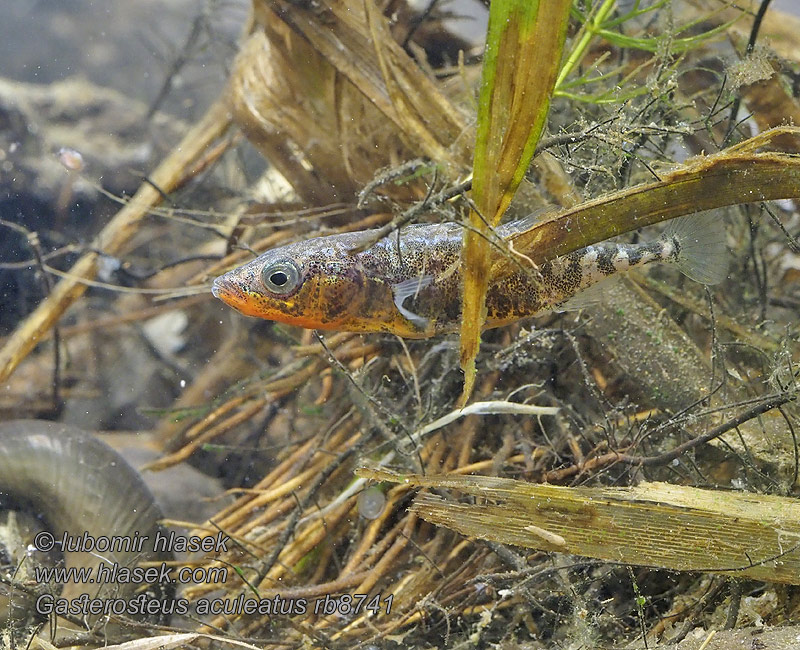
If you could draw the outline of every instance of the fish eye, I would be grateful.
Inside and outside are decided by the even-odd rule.
[[[290,260],[282,260],[264,268],[262,272],[262,280],[267,290],[274,294],[285,295],[291,293],[299,286],[301,278],[300,272],[296,264]]]

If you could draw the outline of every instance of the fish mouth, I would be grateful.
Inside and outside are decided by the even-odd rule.
[[[219,276],[213,282],[211,291],[213,296],[232,306],[236,306],[243,301],[244,297],[243,293],[239,290],[233,282],[225,276]]]
[[[250,300],[246,291],[242,289],[240,285],[235,279],[231,278],[226,274],[215,279],[212,285],[212,294],[218,299],[225,303],[230,307],[243,314],[249,316],[264,317],[254,306]]]

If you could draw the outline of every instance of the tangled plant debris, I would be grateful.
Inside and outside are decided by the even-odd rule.
[[[32,236],[44,226],[0,221],[5,234],[13,227],[21,254],[2,262],[2,272],[52,278],[41,301],[0,343],[1,414],[98,415],[91,428],[150,428],[162,454],[149,471],[189,462],[223,481],[236,498],[206,522],[171,522],[189,535],[227,535],[233,542],[225,552],[190,557],[193,566],[231,568],[227,582],[182,585],[179,596],[188,600],[307,602],[304,613],[208,613],[180,623],[181,633],[160,642],[242,647],[646,647],[679,642],[693,631],[764,625],[780,644],[778,624],[796,636],[800,592],[788,569],[797,558],[797,531],[769,517],[768,504],[789,503],[798,489],[798,328],[800,249],[798,130],[798,21],[756,2],[733,5],[711,1],[573,2],[545,130],[504,221],[540,212],[541,219],[490,253],[488,272],[497,276],[616,236],[627,242],[656,238],[660,221],[712,207],[726,225],[731,262],[727,279],[714,289],[692,283],[667,266],[630,273],[579,312],[553,313],[487,332],[482,335],[473,402],[459,412],[462,379],[458,336],[407,341],[385,334],[318,333],[242,317],[210,298],[210,280],[271,248],[321,235],[379,229],[375,237],[400,237],[406,223],[459,223],[476,230],[471,176],[482,52],[457,35],[456,6],[434,4],[420,12],[402,2],[256,0],[224,90],[88,244],[75,237],[66,266],[56,260],[65,242],[37,249]],[[661,505],[638,512],[645,530],[668,508],[652,481],[700,489],[725,518],[746,497],[755,528],[780,548],[755,556],[723,525],[711,529],[721,553],[703,565],[575,550],[569,530],[601,547],[609,538],[602,501],[619,488]],[[521,525],[531,543],[499,534],[515,498],[551,483],[580,505]],[[90,166],[69,176],[101,197],[108,191]],[[513,499],[485,489],[475,475],[504,490],[523,485]],[[663,542],[673,548],[690,540],[665,529]],[[98,627],[80,639],[85,646],[104,642]],[[597,501],[598,520],[586,515],[589,500]],[[248,165],[254,147],[266,162]]]

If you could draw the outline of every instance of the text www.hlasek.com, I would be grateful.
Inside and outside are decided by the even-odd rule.
[[[192,613],[196,615],[277,615],[356,616],[362,613],[377,614],[391,612],[393,595],[384,597],[380,594],[331,594],[311,600],[304,598],[284,598],[278,594],[264,599],[241,595],[234,598],[199,599],[192,603],[182,598],[173,599],[162,597],[167,591],[155,588],[156,594],[140,593],[134,597],[120,598],[93,597],[85,593],[72,598],[61,598],[49,593],[40,594],[36,602],[36,610],[40,615],[77,616],[122,615],[131,616],[145,615],[162,617]],[[190,583],[221,584],[228,580],[228,567],[173,566],[163,562],[157,566],[124,566],[107,560],[95,568],[82,566],[36,567],[33,573],[38,584],[92,584],[165,586],[177,581],[182,584]],[[124,550],[141,551],[148,537],[136,534],[130,538],[112,537],[92,537],[87,533],[74,537],[66,533],[58,539],[48,532],[41,532],[34,538],[34,545],[38,550],[48,552],[55,547],[74,553],[89,553],[102,557],[104,552]],[[204,538],[156,533],[155,547],[169,551],[226,551],[229,538],[222,533]]]
[[[172,568],[164,563],[157,567],[125,567],[112,563],[107,565],[99,565],[95,577],[91,567],[36,567],[35,572],[36,581],[43,584],[56,583],[67,583],[98,584],[117,583],[122,584],[167,583],[174,579],[179,583],[206,583],[217,584],[227,582],[228,567],[180,567],[173,573]]]

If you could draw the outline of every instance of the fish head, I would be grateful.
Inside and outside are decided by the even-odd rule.
[[[358,259],[349,253],[350,242],[340,236],[328,236],[283,246],[266,252],[254,260],[215,279],[212,288],[213,295],[243,314],[313,329],[347,329],[350,322],[356,317],[360,302],[359,295],[364,283]]]

